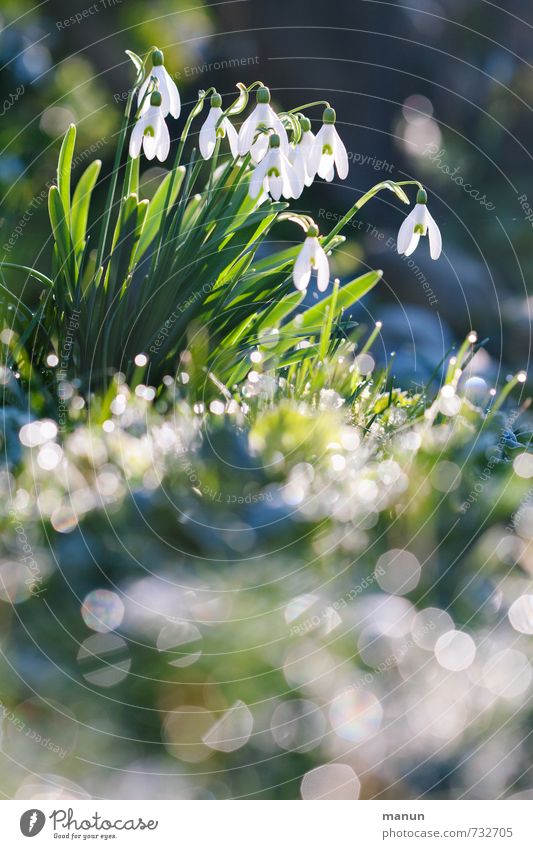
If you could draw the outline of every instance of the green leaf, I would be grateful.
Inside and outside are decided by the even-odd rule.
[[[403,188],[393,181],[386,180],[382,184],[382,186],[390,190],[404,203],[408,205],[410,204],[409,198],[403,189]]]
[[[126,55],[128,56],[133,63],[137,71],[137,82],[140,82],[144,74],[144,64],[141,58],[134,52],[129,50],[125,50]]]
[[[179,166],[176,170],[168,173],[156,191],[149,205],[137,250],[136,261],[141,258],[157,235],[162,224],[163,218],[167,211],[174,203],[180,190],[186,170],[184,166]]]
[[[117,291],[124,283],[130,268],[130,263],[138,238],[138,197],[133,193],[123,201],[116,229],[108,270],[107,300],[111,303]],[[143,207],[146,207],[146,202],[143,202]]]
[[[48,198],[49,214],[58,253],[60,268],[59,270],[66,275],[68,285],[70,290],[73,291],[77,278],[77,269],[72,241],[60,192],[58,187],[53,185],[50,189]]]
[[[71,231],[73,244],[77,253],[82,251],[85,242],[89,208],[93,190],[98,178],[102,164],[101,160],[95,160],[86,169],[78,182],[73,195],[71,213]]]
[[[70,218],[70,188],[72,164],[76,137],[76,126],[71,123],[65,134],[62,144],[59,157],[57,173],[57,185],[67,220]]]
[[[229,108],[226,113],[227,116],[242,114],[247,105],[249,97],[249,94],[245,85],[241,82],[237,83],[237,87],[239,90],[239,95],[237,99]]]
[[[331,317],[331,321],[344,310],[350,307],[375,286],[382,276],[382,270],[368,272],[347,284],[336,292],[334,292],[296,317],[284,327],[284,331],[295,338],[307,334],[320,332],[323,324],[327,318],[331,308],[334,306],[334,312]],[[282,343],[282,349],[286,349],[292,344],[289,338]]]
[[[257,326],[258,331],[265,328],[278,328],[283,320],[300,304],[304,297],[304,292],[298,291],[294,291],[279,299],[275,305],[263,315]]]
[[[30,276],[51,287],[54,285],[52,280],[48,277],[39,271],[26,266],[14,263],[4,262],[0,262],[0,267],[10,268],[25,272]]]

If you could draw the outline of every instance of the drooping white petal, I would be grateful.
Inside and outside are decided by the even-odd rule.
[[[319,171],[319,176],[323,177],[327,182],[332,182],[335,172],[334,166],[334,162],[333,158],[328,156],[324,156],[321,164],[321,168]]]
[[[416,206],[405,218],[399,229],[397,241],[397,250],[399,254],[404,254],[411,241],[413,235],[416,222],[415,218],[416,216]]]
[[[323,125],[320,129],[315,137],[310,153],[308,161],[308,167],[309,173],[315,175],[318,173],[322,157],[322,150],[326,129],[326,125]]]
[[[270,152],[262,161],[260,164],[255,167],[252,173],[249,186],[249,194],[252,199],[257,199],[264,185],[268,166],[269,168],[270,158]]]
[[[442,239],[439,227],[427,209],[426,212],[426,217],[430,250],[430,255],[433,260],[437,260],[441,254],[442,248]]]
[[[238,134],[235,128],[231,122],[227,117],[223,123],[224,128],[229,141],[229,143],[232,155],[236,159],[239,154],[238,145]]]
[[[269,136],[267,132],[260,132],[256,140],[250,149],[251,158],[255,163],[259,163],[263,159],[267,152],[269,147]]]
[[[221,107],[211,107],[206,119],[201,128],[199,135],[199,146],[201,154],[204,159],[210,159],[214,151],[216,143],[216,124],[222,113]]]
[[[298,143],[295,147],[291,147],[289,161],[292,166],[298,182],[297,192],[293,196],[296,198],[300,197],[307,180],[307,173],[305,159],[305,154],[301,146]]]
[[[130,140],[129,150],[129,154],[133,159],[140,155],[143,139],[145,123],[145,117],[140,117],[137,121],[133,129]]]
[[[155,90],[157,86],[152,79],[154,77],[158,79],[155,73],[155,68],[152,69],[145,78],[139,89],[137,96],[138,107],[141,107],[140,115],[144,115],[150,107],[150,96],[145,96],[150,85],[152,90]]]
[[[269,105],[265,103],[258,103],[248,118],[243,124],[239,132],[239,153],[243,156],[250,151],[254,140],[255,134],[259,126],[270,127],[270,122]]]
[[[160,162],[164,162],[168,157],[170,149],[170,138],[169,131],[164,119],[161,115],[158,124],[156,140],[156,156]]]
[[[310,157],[315,138],[314,134],[310,131],[306,131],[302,135],[297,147],[301,150],[304,161],[306,174],[305,179],[305,186],[311,186],[316,175],[316,171],[312,171],[310,164]]]
[[[320,292],[324,292],[327,288],[329,284],[329,278],[330,274],[329,269],[329,262],[326,254],[317,239],[314,256],[315,264],[317,271],[317,287]]]
[[[307,237],[298,255],[293,268],[293,282],[296,289],[300,291],[306,290],[311,276],[311,257],[313,250],[313,238]]]
[[[338,175],[340,179],[346,179],[349,171],[349,163],[346,148],[339,135],[335,127],[333,125],[333,131],[332,135],[334,150],[334,157]]]
[[[163,113],[164,118],[168,114],[175,118],[179,117],[181,110],[181,102],[178,89],[174,81],[164,66],[160,66],[159,70],[160,88],[163,100],[162,101]],[[163,89],[165,92],[165,97],[163,94]]]
[[[254,137],[258,122],[257,111],[258,105],[255,108],[241,126],[238,137],[239,141],[239,154],[242,156],[246,155],[250,150]]]
[[[161,119],[160,112],[160,107],[150,105],[147,111],[139,120],[136,124],[141,126],[143,136],[142,141],[142,145],[145,156],[149,159],[153,159],[156,153],[159,129],[159,123]]]
[[[269,122],[268,126],[280,137],[280,147],[285,156],[289,156],[289,144],[287,132],[281,120],[269,104],[268,106],[268,114]]]
[[[144,154],[148,160],[154,159],[157,149],[157,139],[150,134],[145,134],[143,140],[143,148]]]
[[[277,201],[280,200],[282,194],[285,187],[283,178],[281,174],[273,174],[268,177],[268,190],[272,198]]]
[[[335,136],[334,138],[335,129],[333,125],[329,124],[324,126],[325,131],[323,136],[321,157],[318,169],[318,175],[329,182],[331,182],[334,176],[334,166],[335,160],[334,156],[335,150]]]
[[[415,250],[418,245],[420,238],[420,234],[413,232],[410,241],[405,250],[405,256],[410,256]]]
[[[279,200],[285,188],[290,192],[290,184],[288,183],[287,176],[284,169],[283,156],[279,148],[275,148],[269,150],[268,157],[268,166],[266,170],[266,182],[269,193],[274,200]]]
[[[414,208],[413,212],[414,220],[415,224],[421,226],[424,231],[422,235],[426,234],[428,222],[428,215],[427,204],[417,203]]]
[[[295,168],[285,156],[281,152],[280,157],[280,161],[284,186],[283,194],[285,198],[298,198],[301,194],[303,190],[303,183]]]
[[[303,132],[299,142],[299,144],[307,157],[308,157],[314,144],[315,136],[310,129],[307,131]]]

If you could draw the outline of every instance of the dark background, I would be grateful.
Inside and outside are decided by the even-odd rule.
[[[136,0],[51,0],[38,4],[3,1],[0,16],[0,80],[2,95],[0,130],[0,247],[3,258],[48,269],[46,189],[54,175],[59,139],[71,119],[78,123],[78,173],[91,158],[100,157],[109,173],[124,96],[133,78],[133,68],[123,51],[128,48],[143,54],[154,43],[164,49],[167,68],[175,75],[186,108],[172,128],[175,138],[198,89],[212,85],[228,95],[238,81],[261,79],[271,87],[276,106],[287,108],[316,99],[329,99],[337,108],[338,126],[351,158],[350,176],[344,184],[317,184],[298,201],[299,208],[315,214],[324,233],[334,224],[325,214],[340,215],[372,184],[382,179],[422,178],[430,193],[430,208],[443,233],[444,254],[437,264],[431,261],[424,242],[409,263],[386,244],[395,234],[405,212],[392,194],[383,194],[362,210],[359,226],[348,227],[346,249],[339,254],[335,270],[344,281],[367,266],[384,268],[384,282],[358,311],[357,319],[384,321],[384,356],[397,351],[397,370],[404,379],[423,380],[442,356],[473,327],[487,340],[487,353],[477,367],[492,378],[528,366],[530,343],[528,285],[533,259],[533,221],[527,221],[527,203],[533,207],[533,181],[530,152],[533,79],[533,9],[527,0],[510,0],[504,4],[475,0],[410,0],[406,3],[380,0],[245,0],[208,4],[187,0],[140,2]],[[315,130],[320,125],[321,109],[310,110]],[[461,177],[469,186],[469,193],[456,181]],[[17,225],[23,231],[8,243]],[[68,20],[80,12],[81,23]]]

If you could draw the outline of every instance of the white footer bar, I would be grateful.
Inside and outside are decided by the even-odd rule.
[[[377,847],[404,847],[426,849],[443,847],[502,847],[506,849],[533,849],[532,824],[533,800],[496,801],[423,801],[419,802],[343,801],[131,801],[16,801],[0,802],[0,824],[3,847],[32,846],[36,848],[68,844],[126,847],[193,847],[197,849],[232,846],[237,849],[279,849],[296,846],[302,849],[373,849]]]

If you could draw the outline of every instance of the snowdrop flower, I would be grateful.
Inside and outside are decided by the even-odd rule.
[[[152,92],[150,99],[150,104],[146,112],[139,117],[132,132],[129,149],[129,153],[132,158],[139,157],[142,146],[146,157],[150,160],[156,156],[162,162],[167,158],[170,148],[170,141],[169,132],[162,114],[162,96],[160,92]]]
[[[229,141],[232,155],[235,159],[238,155],[238,136],[237,132],[227,117],[223,119],[217,129],[217,124],[223,114],[222,105],[222,98],[217,92],[211,96],[210,103],[211,107],[206,119],[200,131],[199,138],[199,143],[200,151],[204,159],[210,159],[213,154],[216,144],[217,136],[222,137],[227,136]]]
[[[141,115],[148,111],[149,107],[148,97],[143,101],[153,77],[157,82],[157,89],[160,93],[162,98],[161,109],[163,118],[170,114],[175,118],[179,117],[181,110],[181,103],[179,93],[176,85],[164,67],[164,56],[162,51],[158,49],[154,49],[151,56],[153,66],[151,71],[147,76],[140,88],[138,94],[138,103],[141,108]]]
[[[318,228],[312,225],[307,231],[306,238],[296,260],[293,271],[293,281],[297,290],[304,291],[307,289],[313,269],[317,270],[317,287],[320,292],[324,291],[328,288],[330,274],[328,258],[318,239]]]
[[[278,135],[283,154],[288,158],[289,152],[289,145],[287,133],[282,122],[270,105],[270,92],[268,88],[261,86],[257,91],[256,96],[257,104],[252,112],[242,125],[239,132],[239,154],[243,156],[250,152],[254,162],[259,163],[267,153],[268,147],[268,136],[267,132],[261,132],[254,143],[254,139],[258,130],[271,130]]]
[[[274,200],[279,200],[282,194],[285,198],[297,197],[300,187],[299,181],[295,171],[280,147],[281,141],[277,133],[269,137],[269,151],[255,168],[250,179],[249,194],[255,200],[260,194],[262,189],[269,193]]]
[[[289,160],[297,172],[303,190],[304,185],[308,187],[312,185],[315,174],[310,172],[309,160],[315,137],[311,130],[311,121],[305,116],[300,119],[301,129],[302,131],[300,140],[291,148]]]
[[[422,189],[417,192],[416,204],[414,208],[404,220],[399,230],[397,242],[397,249],[399,254],[411,255],[417,247],[421,236],[429,235],[430,257],[436,261],[442,252],[442,240],[440,230],[427,208],[427,193]]]
[[[344,179],[348,176],[349,166],[346,148],[339,136],[335,127],[336,115],[335,110],[329,107],[324,110],[323,117],[323,125],[317,134],[315,138],[309,159],[309,171],[314,175],[318,175],[329,182],[333,179],[335,165],[340,179]]]

